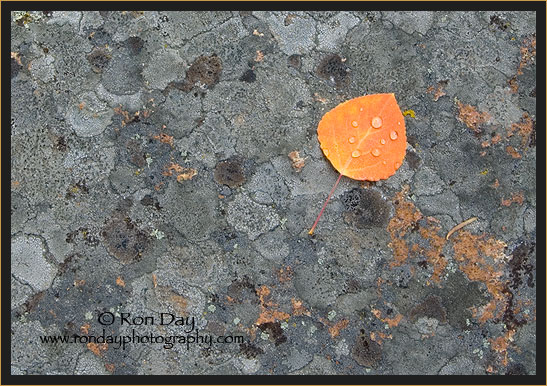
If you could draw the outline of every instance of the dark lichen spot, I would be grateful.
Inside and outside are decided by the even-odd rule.
[[[257,326],[260,330],[269,334],[271,339],[273,340],[276,346],[277,346],[287,341],[287,337],[283,334],[283,330],[281,327],[280,322],[266,322]]]
[[[533,280],[533,273],[534,269],[533,265],[528,262],[528,256],[535,250],[535,242],[529,243],[525,241],[516,246],[516,247],[513,251],[511,260],[509,262],[509,267],[511,271],[510,275],[511,281],[510,288],[516,289],[523,283],[522,276],[523,273],[528,275],[528,279],[527,283],[530,287],[534,287]]]
[[[406,156],[405,158],[411,169],[415,170],[419,167],[421,159],[414,151],[407,151]]]
[[[236,159],[229,160],[223,161],[217,164],[214,171],[214,180],[218,183],[222,185],[226,185],[232,188],[238,187],[244,183],[246,179],[244,173],[242,165],[240,161]]]
[[[513,303],[514,295],[512,291],[506,286],[502,291],[504,295],[505,295],[507,299],[506,306],[502,319],[508,330],[514,330],[523,325],[527,323],[527,319],[517,317],[515,312],[515,308]]]
[[[349,82],[349,75],[347,66],[343,62],[341,57],[335,54],[326,57],[322,60],[317,69],[317,74],[322,78],[331,82],[335,84],[337,88],[347,85]]]
[[[105,47],[108,43],[108,45],[112,45],[112,40],[110,34],[107,32],[102,28],[97,28],[99,29],[91,30],[87,30],[86,28],[87,37],[88,35],[88,40],[98,48],[101,47]]]
[[[251,83],[256,81],[256,75],[253,70],[249,69],[250,70],[246,70],[244,74],[238,79],[241,81],[245,81],[243,82]]]
[[[201,56],[196,59],[187,71],[183,90],[189,92],[197,82],[207,86],[211,87],[219,81],[222,70],[222,64],[220,58],[214,54],[210,56]]]
[[[126,143],[126,147],[129,153],[129,159],[131,163],[140,168],[144,167],[146,163],[146,157],[144,152],[139,142],[133,139],[131,139]]]
[[[347,223],[360,229],[373,226],[379,227],[383,227],[387,226],[387,222],[390,214],[390,205],[382,198],[380,193],[371,189],[363,189],[355,188],[341,196],[341,200],[345,208],[344,219]]]
[[[144,40],[138,37],[131,37],[127,39],[125,43],[130,52],[134,55],[135,55],[139,54],[144,46]]]
[[[163,208],[159,205],[159,201],[155,198],[150,195],[145,195],[140,201],[143,206],[152,206],[156,208],[157,210],[161,210]]]
[[[241,279],[236,279],[228,286],[227,291],[227,295],[231,297],[235,303],[244,303],[259,304],[259,298],[257,294],[255,286],[245,274]]]
[[[46,292],[44,290],[33,295],[23,304],[24,312],[28,313],[35,309],[38,304],[42,299],[44,296]]]
[[[409,317],[414,323],[418,318],[423,317],[433,318],[438,320],[442,323],[446,323],[447,317],[446,309],[443,307],[442,302],[440,297],[435,295],[430,295],[421,303],[413,308],[410,312]]]
[[[414,148],[416,148],[417,142],[417,140],[415,136],[411,135],[407,135],[407,142]]]
[[[506,21],[507,20],[501,18],[497,15],[494,15],[490,17],[490,25],[495,27],[503,31],[507,30],[507,29],[510,25],[510,23]]]
[[[363,334],[358,336],[355,344],[352,351],[352,356],[355,361],[360,365],[366,367],[375,367],[382,358],[381,346],[377,342],[372,341],[367,335]]]
[[[17,76],[22,67],[17,61],[15,58],[11,58],[11,78],[13,78]]]
[[[252,344],[252,343],[245,342],[240,344],[240,351],[245,357],[249,359],[253,359],[257,357],[259,355],[264,353],[264,351],[260,348]]]
[[[522,364],[518,363],[510,363],[506,371],[505,375],[528,375],[526,369]]]
[[[99,48],[92,51],[87,57],[88,62],[90,63],[94,72],[98,73],[102,72],[105,67],[107,66],[111,59],[111,55],[103,50],[104,49]]]
[[[133,221],[129,218],[124,218],[121,216],[116,216],[105,225],[102,232],[102,236],[108,252],[119,260],[124,264],[128,264],[140,260],[149,243],[149,238],[146,233],[139,229]]]
[[[301,55],[296,54],[292,54],[294,55],[289,56],[288,61],[288,65],[296,69],[300,69],[302,64],[302,59]]]
[[[536,87],[535,87],[530,91],[529,96],[531,97],[536,98]]]
[[[532,123],[532,130],[530,135],[529,144],[528,146],[531,147],[535,147],[536,145],[536,120],[533,120]]]

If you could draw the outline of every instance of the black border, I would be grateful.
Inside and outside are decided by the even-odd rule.
[[[2,207],[6,213],[11,207],[11,167],[10,156],[11,142],[9,128],[11,99],[10,67],[7,63],[10,48],[11,32],[11,11],[28,9],[35,10],[183,10],[187,11],[210,10],[227,10],[238,11],[263,9],[272,10],[402,10],[476,11],[483,10],[510,11],[528,10],[537,12],[537,48],[536,63],[540,80],[537,84],[537,106],[545,106],[545,33],[541,34],[545,29],[546,2],[540,1],[507,2],[503,1],[455,2],[394,1],[390,2],[324,2],[320,1],[300,2],[231,2],[215,1],[167,2],[163,1],[151,2],[116,2],[12,1],[1,1],[2,50],[2,84],[2,144]],[[269,376],[264,375],[236,376],[196,376],[139,376],[135,375],[83,376],[32,375],[16,376],[10,374],[11,360],[11,288],[10,284],[11,268],[10,258],[2,258],[2,310],[3,322],[1,327],[2,339],[2,355],[0,384],[62,384],[139,384],[314,384],[445,384],[449,385],[478,384],[493,385],[532,384],[543,385],[547,384],[543,355],[545,351],[545,275],[545,241],[537,243],[537,313],[537,339],[540,349],[536,375],[522,376],[379,376],[354,376],[293,376],[289,375]],[[543,150],[540,165],[541,172],[537,184],[540,199],[537,204],[540,220],[537,226],[537,238],[545,234],[545,171],[545,111],[536,114],[537,142],[536,151]],[[2,235],[4,256],[10,256],[10,219],[2,215]]]

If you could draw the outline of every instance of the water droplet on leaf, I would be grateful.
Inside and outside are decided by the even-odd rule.
[[[383,122],[382,123],[382,119],[379,117],[374,117],[371,122],[372,126],[373,127],[377,129],[381,127]]]

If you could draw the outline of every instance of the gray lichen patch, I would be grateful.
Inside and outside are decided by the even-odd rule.
[[[314,39],[316,31],[315,21],[308,15],[303,12],[254,12],[255,16],[267,22],[270,26],[271,33],[278,42],[280,48],[286,55],[299,54],[307,54],[315,45]]]
[[[20,236],[12,239],[11,245],[12,273],[18,280],[31,286],[36,292],[46,290],[50,286],[57,273],[57,268],[46,259],[44,246],[40,238],[33,236]]]
[[[146,65],[142,72],[144,80],[149,88],[162,90],[166,88],[169,83],[177,79],[180,79],[184,70],[184,61],[178,54],[176,50],[170,49],[165,49],[156,53]],[[137,48],[133,48],[134,52]]]
[[[257,204],[244,194],[238,194],[233,201],[228,204],[227,217],[227,222],[240,232],[245,232],[252,241],[262,234],[276,227],[279,223],[279,216],[271,207],[264,205]]]

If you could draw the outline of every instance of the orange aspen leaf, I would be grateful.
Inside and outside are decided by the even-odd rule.
[[[321,149],[333,166],[340,174],[309,233],[312,234],[326,206],[343,175],[356,180],[376,181],[390,177],[402,165],[406,152],[406,132],[404,118],[393,93],[362,96],[343,102],[325,114],[319,123],[317,131]]]

